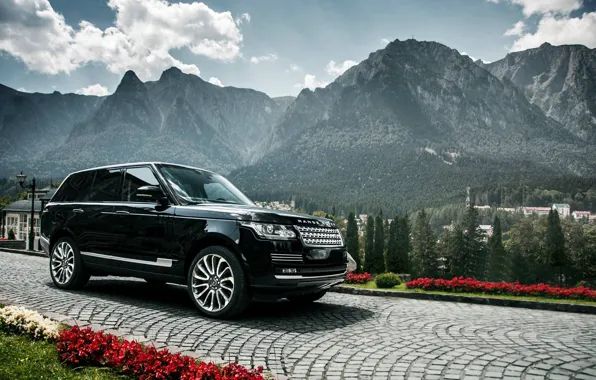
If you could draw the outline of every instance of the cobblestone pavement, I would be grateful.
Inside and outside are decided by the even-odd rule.
[[[494,378],[517,379],[596,379],[596,316],[579,314],[420,300],[359,296],[330,293],[310,307],[294,308],[288,303],[256,304],[238,321],[218,321],[204,318],[195,310],[183,287],[171,285],[160,288],[152,287],[140,280],[116,278],[93,278],[84,290],[75,292],[61,291],[54,287],[49,276],[47,259],[43,258],[0,252],[0,300],[57,313],[183,349],[207,357],[218,357],[224,360],[236,360],[245,365],[262,365],[275,373],[288,375],[292,379],[464,379]]]

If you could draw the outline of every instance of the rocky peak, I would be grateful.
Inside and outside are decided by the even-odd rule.
[[[161,77],[160,75],[159,81],[163,82],[166,81],[166,82],[173,81],[178,81],[186,75],[179,68],[175,67],[170,67],[170,68],[162,72]]]
[[[138,77],[132,70],[128,70],[124,75],[122,79],[115,92],[115,93],[127,93],[144,91],[145,89],[144,85]]]

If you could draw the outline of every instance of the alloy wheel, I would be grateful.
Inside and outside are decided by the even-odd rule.
[[[56,282],[62,285],[67,283],[71,278],[74,272],[75,260],[75,255],[73,247],[67,241],[62,241],[53,249],[51,266],[52,274]]]
[[[230,302],[234,293],[234,275],[231,267],[228,261],[221,256],[216,254],[207,254],[197,261],[192,273],[192,293],[199,306],[205,310],[211,312],[217,312],[225,308]]]

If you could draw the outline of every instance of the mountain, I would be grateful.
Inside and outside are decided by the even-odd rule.
[[[396,209],[407,203],[425,203],[460,196],[467,186],[564,176],[594,176],[594,147],[587,144],[556,121],[546,116],[539,107],[532,105],[515,85],[501,80],[456,51],[438,43],[396,40],[350,69],[325,88],[302,91],[261,147],[265,153],[251,165],[233,171],[229,177],[248,193],[258,197],[265,197],[273,190],[284,194],[300,193],[328,204],[349,205],[356,202]]]
[[[86,119],[100,107],[104,99],[103,97],[89,96],[74,94],[62,94],[57,91],[51,94],[31,93],[20,92],[0,84],[0,161],[3,174],[13,177],[15,173],[23,169],[23,162],[33,157],[41,155],[65,142],[74,124]]]
[[[521,89],[529,101],[542,109],[546,114],[562,124],[573,133],[583,139],[592,143],[596,143],[596,49],[590,49],[581,45],[568,45],[556,46],[546,43],[537,48],[508,54],[504,59],[488,64],[478,63],[500,79],[510,81]]]
[[[282,115],[290,100],[285,98],[273,99],[263,93],[250,89],[217,86],[204,81],[200,77],[182,73],[178,68],[171,68],[163,72],[158,81],[142,83],[133,71],[126,72],[115,92],[104,99],[100,106],[90,112],[87,117],[71,121],[63,121],[70,126],[56,143],[50,144],[49,149],[36,157],[34,161],[29,163],[30,170],[51,175],[64,175],[73,170],[93,166],[122,162],[159,160],[184,163],[208,168],[226,173],[248,161],[256,144],[267,134]]]

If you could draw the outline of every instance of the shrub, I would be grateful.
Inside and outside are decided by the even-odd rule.
[[[369,273],[368,272],[357,274],[359,273],[349,272],[348,274],[345,282],[348,284],[364,284],[368,282],[373,280],[373,276]]]
[[[402,283],[398,275],[393,273],[384,273],[377,276],[376,275],[375,282],[377,287],[380,288],[392,288]]]

